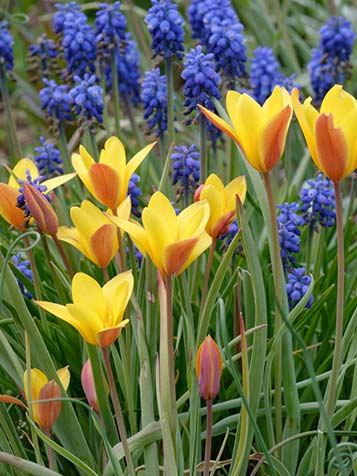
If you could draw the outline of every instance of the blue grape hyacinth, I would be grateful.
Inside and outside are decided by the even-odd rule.
[[[136,217],[140,217],[141,216],[141,212],[139,208],[140,206],[140,197],[142,196],[142,192],[140,188],[136,185],[140,182],[140,177],[138,174],[134,173],[131,177],[128,184],[128,190],[127,195],[130,196],[131,200],[131,207],[132,205],[131,211]]]
[[[8,21],[0,21],[0,74],[4,74],[6,70],[7,71],[11,71],[13,68],[13,47],[14,41],[12,37],[8,28]]]
[[[39,173],[44,179],[47,179],[64,174],[63,163],[60,152],[53,143],[47,142],[44,137],[40,137],[41,146],[35,148],[36,156],[35,154],[34,161],[38,169]]]
[[[45,77],[43,80],[45,87],[39,93],[41,101],[41,108],[45,111],[48,118],[58,122],[71,121],[72,117],[71,112],[71,99],[68,93],[68,89],[67,85],[59,85],[53,80],[47,80]]]
[[[64,29],[65,23],[67,22],[69,23],[77,19],[79,19],[84,22],[86,22],[86,18],[85,14],[81,10],[81,6],[72,0],[71,2],[64,4],[58,3],[54,4],[58,11],[54,14],[53,21],[53,26],[55,34],[62,34]]]
[[[332,17],[320,28],[320,39],[318,47],[312,50],[312,57],[308,67],[312,86],[314,93],[314,98],[316,102],[320,102],[331,87],[336,84],[344,84],[345,80],[349,75],[351,70],[350,57],[355,39],[355,34],[351,27],[351,23],[343,17]]]
[[[22,253],[16,253],[18,254],[12,256],[12,261],[13,263],[19,271],[25,275],[30,281],[33,281],[33,276],[32,271],[30,267],[30,261],[25,258],[20,254]],[[20,279],[16,278],[19,287],[22,294],[29,299],[33,298],[32,294],[27,290],[23,284]]]
[[[284,203],[277,206],[279,213],[277,217],[278,224],[279,240],[281,252],[281,256],[284,268],[286,269],[295,264],[295,259],[294,254],[299,253],[301,230],[297,227],[304,225],[304,221],[301,216],[296,213],[300,210],[299,204],[295,202],[291,203]]]
[[[121,3],[117,1],[112,4],[100,3],[97,10],[95,19],[96,35],[96,39],[102,48],[104,46],[112,48],[116,45],[118,45],[125,40],[125,34],[127,26],[126,19],[121,10]]]
[[[144,109],[144,119],[146,120],[147,132],[155,132],[157,136],[161,136],[167,128],[167,79],[165,75],[161,75],[159,68],[156,68],[151,71],[146,72],[142,84],[141,99]]]
[[[97,84],[97,79],[95,75],[85,74],[83,79],[77,76],[73,77],[77,85],[70,90],[69,95],[74,106],[74,112],[81,123],[84,122],[87,126],[91,127],[95,122],[99,123],[103,123],[103,112],[104,108],[103,95],[103,88]]]
[[[307,272],[303,266],[298,268],[293,268],[289,271],[288,275],[288,280],[286,285],[286,289],[288,298],[289,307],[290,311],[302,298],[306,293],[311,282],[311,276],[304,274]],[[312,304],[313,300],[313,296],[311,294],[305,307],[310,308]]]
[[[188,196],[190,192],[194,192],[198,186],[198,184],[200,177],[200,155],[195,144],[194,144],[189,147],[185,146],[174,146],[174,152],[171,157],[173,170],[172,183],[174,185],[178,184],[182,186],[186,202],[188,202]]]
[[[170,0],[152,0],[152,5],[146,16],[145,21],[152,38],[152,49],[154,53],[154,56],[161,56],[165,58],[168,58],[176,56],[179,60],[183,57],[184,45],[183,47],[184,35],[184,28],[183,30],[184,21],[178,10],[178,6]]]
[[[316,178],[307,180],[300,192],[301,208],[302,214],[305,224],[310,224],[314,229],[319,225],[325,227],[330,227],[335,224],[336,214],[336,207],[335,198],[332,181],[325,177],[323,174],[319,173]]]
[[[56,66],[55,58],[56,59],[58,55],[55,43],[53,40],[47,38],[45,33],[38,38],[36,43],[29,46],[29,56],[28,60],[30,64],[29,72],[35,74],[35,78],[31,78],[35,81],[39,79],[47,78],[53,73]]]

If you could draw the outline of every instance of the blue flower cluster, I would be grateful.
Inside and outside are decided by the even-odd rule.
[[[86,122],[86,125],[91,126],[94,119],[99,123],[103,123],[103,112],[104,108],[103,95],[103,88],[97,84],[97,79],[95,75],[85,74],[83,80],[78,76],[74,76],[74,80],[78,84],[69,91],[69,95],[74,106],[74,113],[79,117],[80,121]]]
[[[139,209],[140,204],[139,197],[142,196],[142,192],[140,188],[136,185],[140,182],[140,177],[138,174],[134,173],[131,177],[128,184],[128,190],[127,195],[131,197],[131,204],[132,206],[131,211],[135,216],[139,217],[141,216],[141,212]]]
[[[17,254],[12,256],[12,261],[13,263],[19,271],[25,275],[30,281],[33,281],[33,276],[32,271],[30,267],[30,261],[24,258],[20,253]],[[22,294],[29,299],[33,298],[32,294],[28,291],[26,289],[21,280],[17,278],[17,282],[19,287]]]
[[[320,39],[318,47],[312,50],[312,57],[308,67],[310,75],[315,101],[320,102],[331,87],[335,84],[343,84],[350,71],[351,66],[349,61],[355,39],[355,34],[351,27],[351,23],[343,17],[332,17],[320,28]]]
[[[71,2],[64,4],[58,3],[54,4],[58,11],[54,14],[53,21],[53,26],[55,34],[62,34],[64,31],[65,23],[70,23],[74,20],[79,19],[84,22],[86,22],[86,18],[85,14],[81,10],[81,6],[72,0]]]
[[[288,298],[289,309],[291,310],[302,298],[306,293],[311,282],[311,276],[305,274],[306,272],[304,267],[297,268],[293,268],[288,274],[288,281],[286,285],[286,289]],[[313,300],[313,296],[311,295],[305,307],[310,308],[312,304]]]
[[[335,207],[335,198],[332,181],[331,181],[322,174],[320,172],[315,179],[309,179],[302,188],[300,192],[300,199],[302,203],[301,208],[305,224],[311,224],[314,228],[318,225],[325,227],[330,227],[334,225],[336,216]]]
[[[126,20],[121,10],[121,5],[119,0],[110,5],[105,3],[100,3],[95,17],[96,37],[97,42],[108,47],[112,48],[116,45],[118,45],[125,40],[125,32],[127,27]]]
[[[175,185],[178,183],[183,187],[184,195],[188,202],[188,198],[189,192],[194,192],[197,188],[200,177],[200,154],[196,149],[196,145],[194,144],[189,147],[185,146],[174,146],[174,152],[171,157],[173,170],[172,180],[172,184]]]
[[[157,136],[161,136],[167,128],[167,80],[165,75],[161,75],[159,68],[156,68],[151,71],[146,72],[142,84],[141,99],[144,109],[144,118],[147,122],[147,132],[155,132]]]
[[[152,38],[152,48],[155,56],[161,55],[165,58],[169,58],[175,56],[179,59],[182,59],[184,48],[183,44],[184,38],[184,28],[183,30],[184,21],[178,10],[178,6],[170,0],[152,0],[152,5],[147,14],[145,20]]]
[[[286,77],[279,72],[279,64],[275,57],[272,49],[268,47],[258,47],[254,50],[251,62],[250,82],[254,99],[262,105],[270,95],[276,85],[284,87],[290,92],[295,85],[293,81],[294,75]]]
[[[29,46],[29,62],[31,66],[30,72],[33,72],[37,74],[40,72],[41,79],[49,77],[51,72],[55,65],[54,61],[58,54],[55,43],[53,40],[47,38],[45,34],[42,34],[38,39],[36,43]],[[37,81],[38,77],[35,78]]]
[[[184,69],[181,76],[184,80],[184,93],[185,97],[184,106],[186,109],[184,114],[188,114],[197,109],[197,105],[200,104],[212,111],[215,111],[213,100],[214,97],[220,99],[219,83],[220,85],[220,76],[215,70],[212,53],[204,54],[201,44],[194,49],[192,49],[185,55]],[[211,137],[214,141],[218,138],[217,129],[211,123],[207,123],[207,130],[211,133]]]
[[[35,154],[34,160],[38,169],[39,173],[44,179],[48,179],[53,177],[58,176],[64,173],[63,162],[61,157],[60,152],[53,143],[47,142],[44,137],[40,137],[41,146],[35,148],[36,156]]]
[[[14,41],[9,31],[8,26],[8,21],[1,21],[0,24],[0,74],[4,74],[5,70],[10,71],[13,69],[13,47]]]
[[[131,34],[128,31],[125,35],[124,50],[117,48],[115,52],[118,75],[118,85],[120,93],[123,98],[129,98],[136,105],[140,100],[140,72],[139,68],[140,64],[140,57],[136,42],[132,38]],[[112,88],[112,73],[110,64],[106,63],[105,68],[105,75],[108,88]]]
[[[277,218],[278,224],[279,239],[281,251],[281,256],[284,268],[284,269],[288,269],[290,266],[295,264],[295,259],[294,254],[299,252],[301,231],[298,227],[304,225],[304,220],[295,212],[298,212],[300,208],[299,204],[295,202],[291,203],[284,203],[277,206],[279,213]]]
[[[32,179],[31,175],[29,170],[26,170],[26,180],[21,179],[17,180],[20,185],[19,190],[19,194],[17,200],[16,206],[24,211],[24,215],[27,223],[31,217],[31,213],[27,205],[24,194],[23,183],[27,182],[36,188],[40,192],[41,192],[48,202],[50,202],[50,199],[48,195],[43,192],[47,192],[47,186],[40,183],[45,178],[41,176],[34,179]]]
[[[44,77],[43,82],[46,87],[40,90],[39,94],[41,101],[41,107],[46,113],[48,117],[54,119],[58,121],[71,121],[72,118],[71,113],[71,99],[68,93],[68,89],[67,85],[59,85],[53,80],[49,80]]]

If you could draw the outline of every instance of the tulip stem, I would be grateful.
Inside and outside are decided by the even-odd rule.
[[[172,400],[172,410],[176,409],[176,400],[175,377],[175,366],[174,362],[175,360],[174,356],[173,337],[173,305],[172,282],[172,276],[168,276],[165,280],[166,293],[167,299],[167,328],[168,350],[169,376],[170,391]]]
[[[72,279],[73,277],[73,271],[71,265],[69,261],[62,245],[57,236],[58,235],[53,235],[53,238],[56,246],[59,252],[63,262],[65,266],[70,278]]]
[[[210,248],[206,266],[203,284],[202,291],[200,308],[203,309],[207,294],[209,279],[210,274],[212,266],[213,258],[215,250],[217,239],[213,237],[212,242]]]
[[[272,257],[273,273],[275,293],[276,297],[275,316],[274,327],[276,333],[282,324],[281,310],[282,308],[282,294],[281,283],[283,279],[280,253],[280,249],[277,220],[276,216],[274,199],[271,184],[269,173],[263,173],[263,177],[267,195],[271,221],[272,235],[273,244]],[[282,361],[282,345],[281,340],[279,340],[276,347],[274,369],[275,406],[275,423],[276,439],[279,443],[282,439]]]
[[[207,403],[207,413],[206,436],[205,451],[204,464],[204,476],[209,476],[210,463],[211,451],[212,427],[212,400],[208,399],[206,403]]]
[[[53,448],[49,445],[47,445],[47,452],[49,469],[51,470],[55,470],[55,464]],[[48,438],[51,439],[51,432],[48,428],[48,430],[45,430],[45,433]]]
[[[120,113],[119,92],[118,75],[117,64],[115,54],[115,50],[114,47],[111,51],[110,60],[110,64],[112,76],[112,87],[114,107],[114,126],[115,134],[119,139],[120,133]]]
[[[115,414],[117,425],[119,431],[120,437],[122,443],[127,464],[128,470],[130,476],[135,476],[135,471],[127,439],[127,435],[121,409],[116,386],[110,360],[108,347],[104,347],[102,350],[106,369],[109,382],[110,392]]]

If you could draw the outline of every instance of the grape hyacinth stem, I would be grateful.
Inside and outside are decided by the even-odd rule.
[[[113,104],[114,110],[114,129],[116,137],[120,137],[120,105],[119,100],[118,77],[118,73],[116,61],[115,49],[112,49],[110,56],[110,63],[112,78],[112,86],[113,96],[114,106]]]
[[[174,95],[173,72],[172,61],[169,56],[165,61],[165,69],[167,80],[167,96],[168,118],[168,125],[169,143],[174,142],[175,138],[174,114],[174,100],[173,95]]]

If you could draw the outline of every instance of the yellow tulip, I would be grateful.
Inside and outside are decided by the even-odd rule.
[[[271,95],[262,106],[246,93],[242,94],[235,91],[228,91],[226,98],[227,112],[231,121],[232,125],[225,121],[215,114],[202,106],[198,106],[202,113],[218,128],[224,132],[236,142],[251,165],[260,172],[266,173],[270,171],[280,159],[284,151],[287,134],[292,114],[291,100],[287,90],[276,85]]]
[[[72,164],[78,175],[90,193],[100,202],[112,210],[116,209],[121,202],[126,198],[130,179],[132,175],[155,145],[156,142],[150,144],[137,153],[127,164],[124,146],[121,141],[115,137],[111,137],[105,143],[104,148],[101,152],[99,162],[95,162],[91,156],[83,146],[80,145],[79,154],[72,154]]]
[[[106,347],[112,344],[118,337],[122,329],[130,321],[122,319],[133,289],[133,277],[130,270],[118,275],[106,283],[103,288],[91,277],[83,273],[76,273],[72,281],[72,293],[73,303],[67,304],[66,306],[54,303],[42,301],[35,301],[39,306],[75,327],[87,343],[102,347]]]
[[[152,196],[147,207],[143,210],[142,217],[143,227],[136,222],[126,221],[116,217],[111,217],[112,221],[121,229],[128,233],[137,247],[144,256],[148,253],[152,261],[159,270],[163,277],[180,274],[202,253],[211,245],[211,239],[205,230],[209,217],[209,206],[207,201],[198,202],[191,205],[185,209],[177,216],[173,207],[168,199],[160,192],[155,192]]]
[[[30,370],[31,393],[33,417],[34,421],[44,430],[49,430],[55,422],[60,412],[61,406],[61,401],[53,401],[36,403],[36,400],[44,400],[57,398],[61,398],[61,391],[59,385],[53,380],[49,381],[45,374],[38,369],[35,368]],[[70,373],[67,366],[58,370],[57,374],[65,390],[67,390],[70,379]],[[28,378],[27,371],[25,371],[23,378],[25,396],[26,396],[27,401],[29,397],[28,386]]]
[[[119,248],[117,228],[102,211],[89,201],[84,200],[80,207],[71,207],[70,214],[75,227],[69,227],[61,226],[58,230],[57,238],[70,244],[79,250],[85,256],[101,268],[107,267]],[[127,197],[120,205],[117,210],[118,216],[125,220],[129,219],[131,207],[130,197]]]
[[[344,90],[341,85],[334,85],[327,93],[321,104],[319,113],[311,104],[311,97],[307,98],[302,105],[299,100],[299,91],[295,88],[292,93],[293,108],[305,138],[313,160],[318,169],[327,176],[335,183],[339,182],[357,168],[357,138],[356,134],[357,120],[357,102],[355,98]]]
[[[198,188],[195,194],[195,201],[200,200],[207,200],[210,207],[210,216],[206,226],[207,233],[214,239],[227,231],[228,227],[232,222],[236,213],[236,196],[238,195],[242,203],[244,202],[246,193],[246,183],[245,176],[240,176],[232,180],[225,188],[219,177],[215,174],[211,174],[207,179],[205,183]]]
[[[32,181],[39,177],[38,169],[32,160],[25,158],[19,161],[11,172],[8,184],[0,183],[0,214],[8,223],[24,232],[25,228],[25,220],[24,211],[20,209],[16,206],[20,185],[18,179],[26,181],[28,173],[30,174]],[[70,180],[77,174],[71,173],[43,181],[41,184],[47,187],[46,192],[47,193]]]

